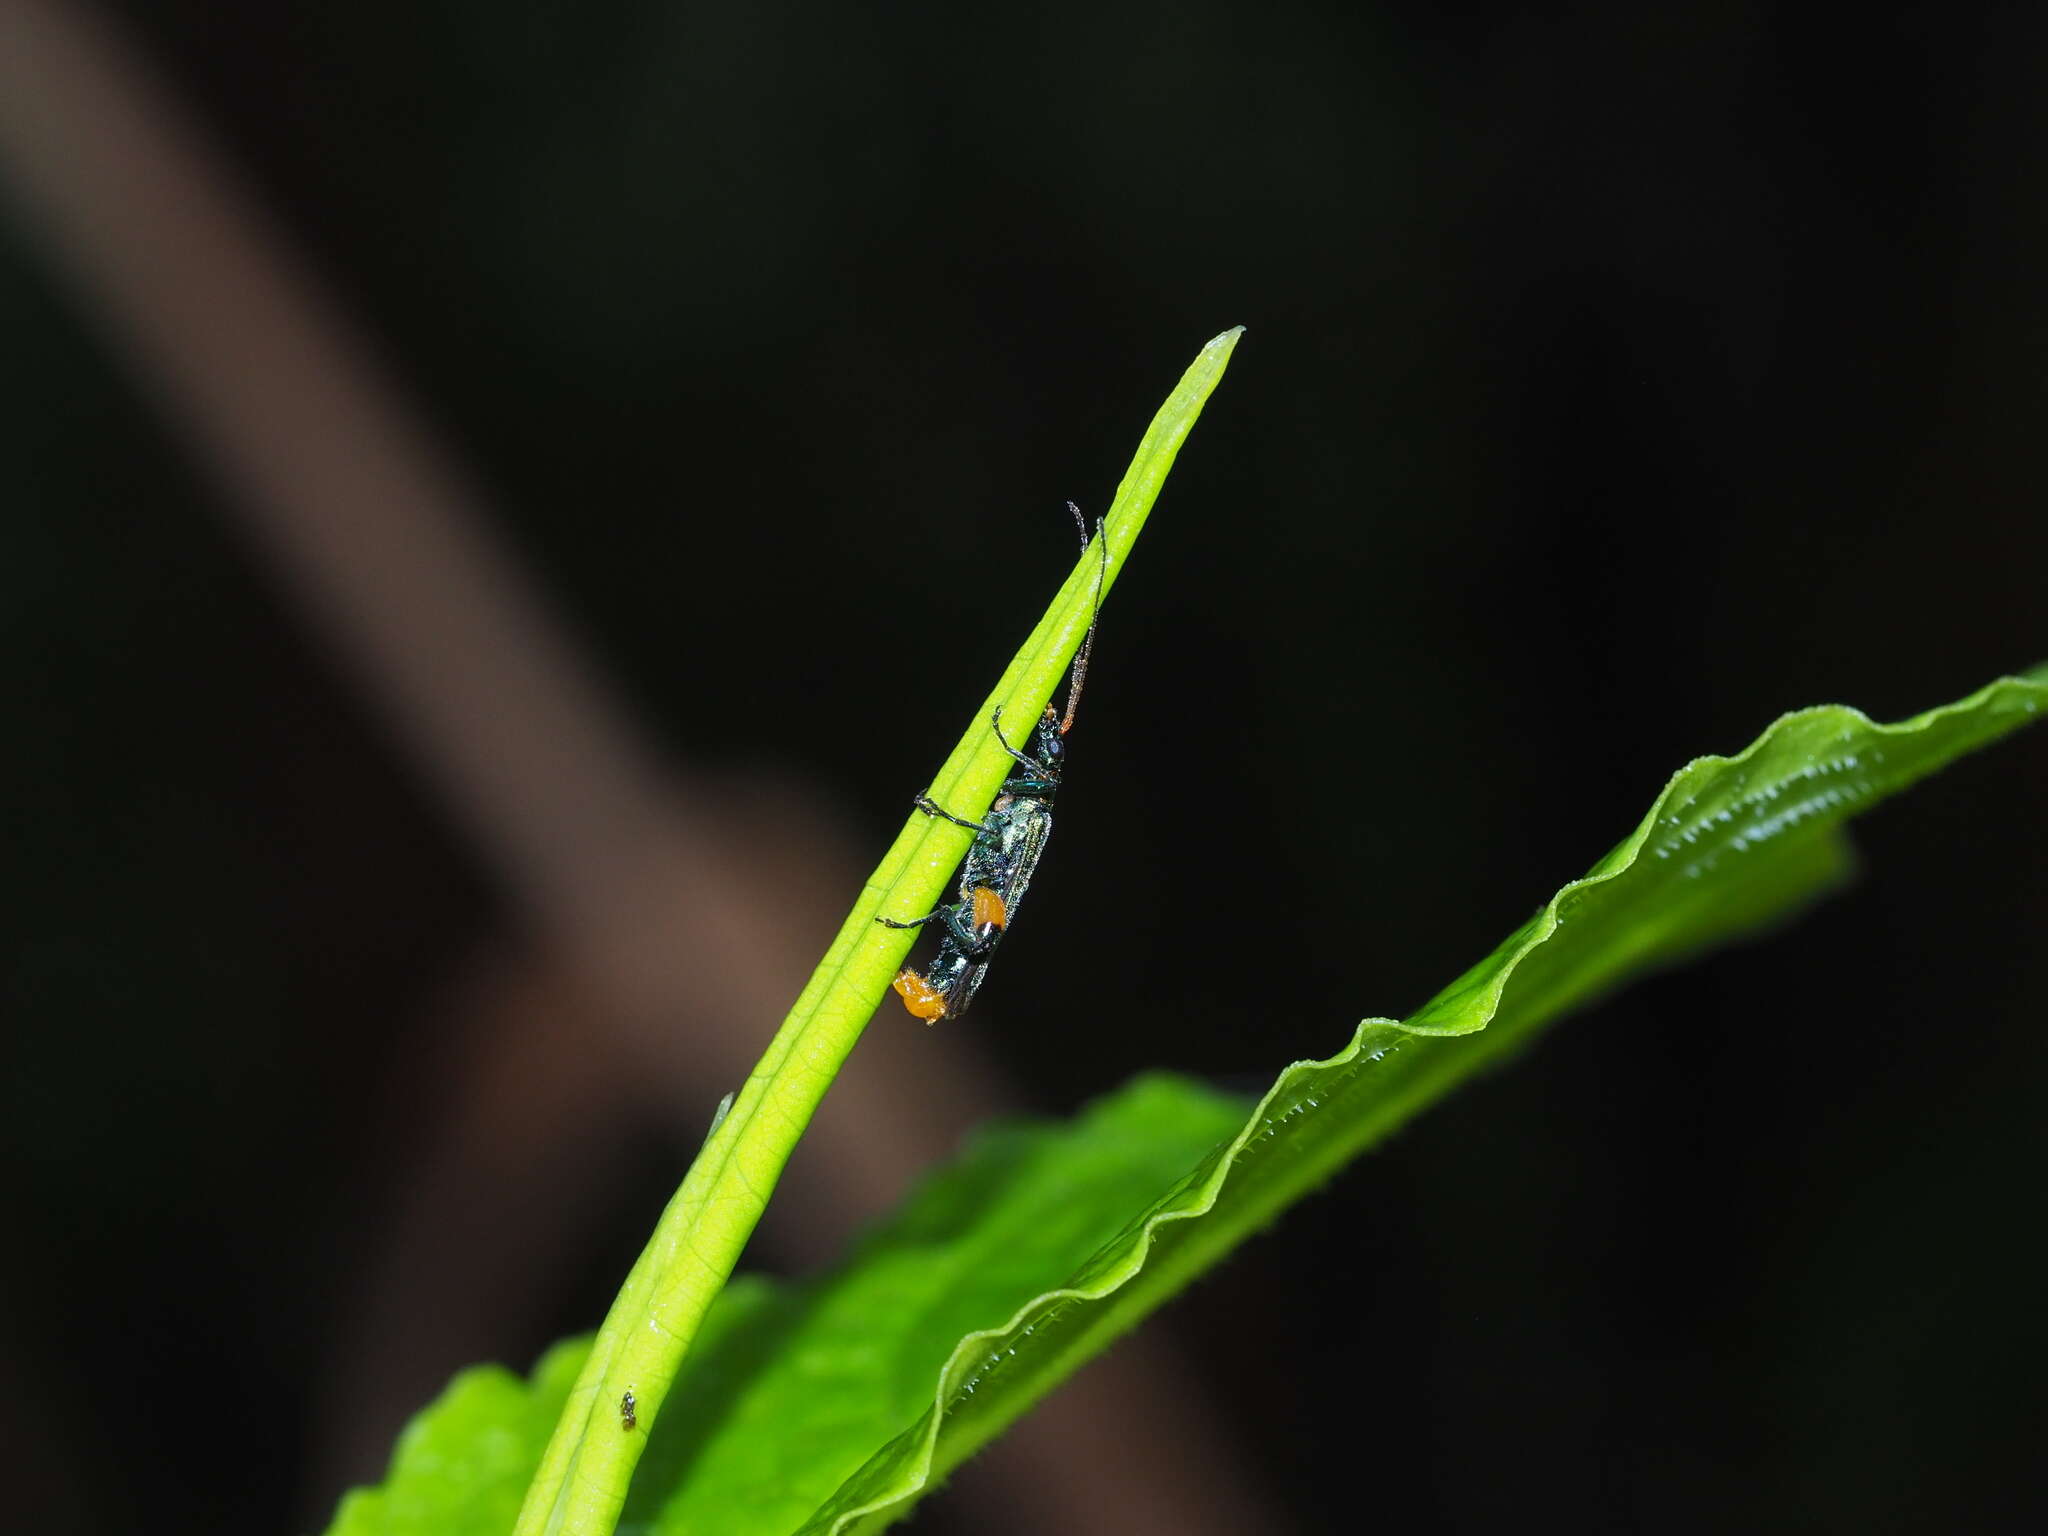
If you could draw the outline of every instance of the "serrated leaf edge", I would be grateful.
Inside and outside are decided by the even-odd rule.
[[[964,1363],[984,1355],[986,1346],[1023,1327],[1034,1314],[1047,1314],[1067,1303],[1101,1301],[1142,1273],[1156,1234],[1166,1223],[1199,1218],[1213,1210],[1243,1150],[1265,1131],[1269,1107],[1306,1073],[1350,1066],[1366,1046],[1368,1030],[1387,1029],[1416,1038],[1457,1036],[1480,1032],[1497,1016],[1504,989],[1525,958],[1557,931],[1560,905],[1580,891],[1614,880],[1633,867],[1674,796],[1702,771],[1738,767],[1762,752],[1781,735],[1811,721],[1832,718],[1888,736],[1916,735],[1944,717],[1980,710],[1993,694],[2012,688],[2048,695],[2048,662],[2025,673],[1996,679],[1963,698],[1891,724],[1874,721],[1863,710],[1847,705],[1814,705],[1782,715],[1733,757],[1710,754],[1691,760],[1672,775],[1631,834],[1600,862],[1608,867],[1564,885],[1540,909],[1525,940],[1500,965],[1497,981],[1483,992],[1472,1022],[1459,1026],[1412,1027],[1394,1019],[1375,1017],[1360,1021],[1348,1046],[1326,1059],[1296,1061],[1282,1070],[1199,1188],[1198,1205],[1153,1210],[1104,1247],[1126,1246],[1126,1256],[1099,1285],[1050,1289],[1022,1303],[1005,1323],[964,1335],[940,1369],[918,1466],[900,1490],[838,1515],[827,1529],[827,1536],[840,1536],[857,1520],[884,1513],[921,1493],[929,1482],[948,1400],[971,1390],[975,1374]],[[2030,699],[2022,707],[2026,714],[2038,713],[2038,702]],[[1165,1198],[1184,1199],[1190,1191],[1182,1190]]]

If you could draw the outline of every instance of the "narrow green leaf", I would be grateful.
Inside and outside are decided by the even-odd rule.
[[[915,917],[932,910],[965,849],[967,833],[943,820],[912,814],[757,1067],[718,1121],[604,1319],[517,1517],[516,1536],[604,1536],[613,1530],[648,1434],[622,1430],[618,1404],[632,1390],[641,1427],[657,1422],[684,1357],[745,1244],[794,1145],[873,1012],[915,935],[876,924],[876,916]],[[1036,719],[1072,658],[1099,600],[1113,584],[1190,429],[1226,366],[1242,328],[1218,336],[1205,347],[1152,421],[1114,498],[1103,532],[1106,556],[1085,555],[937,777],[932,791],[945,805],[977,814],[989,804],[1010,762],[987,723],[998,703],[1012,721]]]

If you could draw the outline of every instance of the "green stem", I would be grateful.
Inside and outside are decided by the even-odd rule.
[[[969,833],[943,820],[912,813],[753,1073],[715,1126],[610,1309],[529,1488],[514,1536],[610,1536],[648,1431],[713,1300],[734,1268],[789,1155],[904,959],[915,934],[877,924],[876,916],[919,917],[935,907],[966,849]],[[1095,611],[1098,572],[1105,595],[1114,582],[1192,425],[1224,371],[1242,328],[1235,328],[1207,344],[1148,427],[1106,518],[1107,566],[1086,552],[933,781],[932,793],[943,805],[980,812],[990,804],[1011,763],[987,724],[997,704],[1012,721],[1033,721],[1056,689]],[[624,1429],[619,1404],[629,1388],[635,1396],[637,1428]]]

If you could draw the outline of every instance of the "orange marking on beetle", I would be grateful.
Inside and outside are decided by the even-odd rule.
[[[977,887],[972,894],[972,923],[977,930],[991,927],[999,929],[1006,927],[1007,917],[1006,903],[998,892],[988,887]]]
[[[901,969],[892,983],[893,989],[901,996],[908,1011],[915,1017],[933,1024],[946,1016],[946,1005],[944,995],[915,970],[905,966]]]

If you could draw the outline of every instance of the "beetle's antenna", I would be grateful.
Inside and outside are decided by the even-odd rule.
[[[1088,631],[1073,663],[1069,695],[1065,711],[1058,728],[1062,736],[1069,731],[1074,721],[1088,668],[1097,628],[1102,591],[1106,578],[1107,552],[1104,519],[1098,519],[1095,530],[1100,556],[1094,606]],[[1069,501],[1065,504],[1075,520],[1082,542],[1084,556],[1088,544],[1089,532],[1085,519],[1074,502]]]

